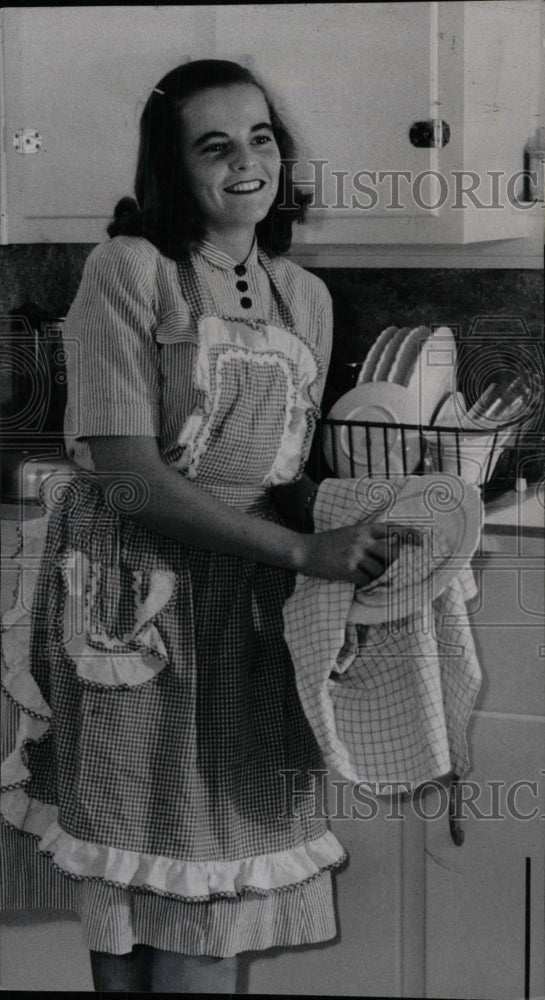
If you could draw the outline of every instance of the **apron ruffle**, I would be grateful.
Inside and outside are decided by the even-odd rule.
[[[39,659],[31,614],[38,588],[43,609],[45,591],[50,612],[57,610],[45,629],[46,645],[56,632],[77,689],[96,692],[100,701],[107,693],[144,691],[166,667],[173,668],[164,618],[180,596],[180,554],[186,547],[154,534],[154,552],[149,549],[149,534],[133,521],[107,510],[95,477],[84,473],[75,480],[64,507],[21,525],[20,544],[11,564],[19,569],[15,603],[4,617],[3,655],[5,671],[4,693],[20,712],[16,741],[2,767],[2,820],[10,827],[35,839],[38,853],[50,860],[54,868],[72,879],[98,879],[109,885],[187,900],[207,900],[289,889],[345,862],[346,851],[320,818],[303,817],[296,843],[279,850],[270,849],[232,858],[193,859],[117,846],[94,838],[78,837],[60,814],[54,782],[42,782],[42,794],[37,798],[35,769],[45,767],[39,751],[50,743],[53,712],[45,678],[40,678]],[[61,616],[54,598],[52,580],[56,578],[65,598]],[[43,564],[49,567],[45,579],[39,579]],[[289,841],[289,829],[284,827],[283,838]],[[31,663],[39,664],[34,677]],[[313,753],[315,763],[319,766],[319,754]]]

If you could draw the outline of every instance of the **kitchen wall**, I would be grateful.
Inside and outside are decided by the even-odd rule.
[[[26,303],[33,303],[53,317],[64,316],[77,291],[85,260],[93,248],[93,244],[49,244],[20,244],[0,246],[0,312],[2,316],[15,314]]]

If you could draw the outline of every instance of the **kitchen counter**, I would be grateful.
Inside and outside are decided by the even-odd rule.
[[[514,528],[518,527],[524,530],[528,528],[545,530],[545,482],[528,486],[526,490],[522,492],[511,491],[486,504],[485,524],[492,526],[510,526]]]

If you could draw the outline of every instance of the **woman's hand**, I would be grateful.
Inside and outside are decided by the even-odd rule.
[[[384,573],[388,565],[397,556],[399,531],[407,530],[389,523],[360,523],[353,526],[327,531],[305,536],[302,540],[302,563],[299,571],[305,575],[333,580],[342,580],[360,586],[366,586]]]

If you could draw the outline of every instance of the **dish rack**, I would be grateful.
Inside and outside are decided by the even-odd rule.
[[[391,423],[324,418],[318,421],[311,460],[316,481],[332,476],[357,478],[363,475],[387,478],[449,471],[463,477],[464,448],[473,436],[476,444],[483,435],[483,429],[462,429],[457,426]],[[519,480],[536,481],[542,478],[545,455],[545,435],[522,425],[509,427],[505,425],[487,433],[489,452],[480,470],[479,483],[485,499],[514,488]],[[324,446],[328,442],[332,460],[329,464],[324,455]],[[344,443],[349,444],[341,452],[340,431],[345,427]],[[413,454],[410,466],[407,461],[409,440]],[[419,449],[418,462],[414,464],[415,441]],[[397,460],[392,460],[391,453],[395,441]],[[511,431],[507,444],[502,439],[506,431]],[[447,469],[444,457],[446,447],[449,458]]]

